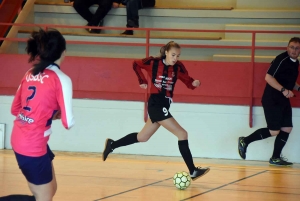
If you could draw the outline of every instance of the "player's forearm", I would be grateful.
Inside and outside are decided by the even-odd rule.
[[[133,69],[135,72],[138,78],[139,84],[147,84],[147,80],[144,75],[141,69],[141,68],[135,60],[133,63]]]
[[[294,90],[300,91],[299,90],[300,85],[296,82],[294,88]]]
[[[276,90],[281,91],[281,89],[284,87],[279,83],[278,82],[275,78],[268,74],[267,74],[265,78],[266,82],[271,86],[276,89]]]

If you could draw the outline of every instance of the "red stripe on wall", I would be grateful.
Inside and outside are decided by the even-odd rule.
[[[73,84],[74,98],[87,99],[121,100],[136,101],[143,101],[145,91],[139,87],[138,79],[132,68],[132,59],[101,58],[79,57],[71,57],[67,57],[60,68],[71,77]],[[250,96],[250,75],[251,64],[243,62],[217,62],[195,61],[182,61],[186,67],[190,76],[201,81],[201,86],[193,90],[187,89],[181,81],[177,82],[174,93],[174,102],[191,103],[222,104],[229,105],[248,105]],[[0,74],[0,95],[14,95],[17,88],[22,77],[32,65],[27,63],[28,55],[22,55],[0,54],[1,63]],[[264,76],[270,64],[266,63],[256,63],[254,70],[254,90],[253,94],[254,100],[254,105],[261,105],[260,100],[265,84]],[[292,99],[293,106],[300,106],[299,93],[295,92],[298,97]]]

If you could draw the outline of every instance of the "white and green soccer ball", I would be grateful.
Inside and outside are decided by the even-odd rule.
[[[190,175],[186,172],[182,171],[183,172],[177,172],[173,177],[173,182],[176,187],[177,188],[181,190],[183,190],[187,188],[191,183],[191,179]]]

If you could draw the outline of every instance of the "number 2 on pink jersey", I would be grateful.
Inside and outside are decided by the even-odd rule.
[[[34,98],[34,97],[36,93],[36,87],[34,86],[30,86],[29,85],[28,90],[32,90],[33,91],[31,95],[27,97],[26,102],[27,105],[24,107],[23,108],[24,110],[31,111],[31,107],[27,106],[28,105],[28,101]]]

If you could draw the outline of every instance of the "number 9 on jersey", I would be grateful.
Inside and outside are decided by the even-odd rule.
[[[167,109],[168,108],[163,107],[162,110],[164,114],[164,116],[167,116],[169,113]]]

